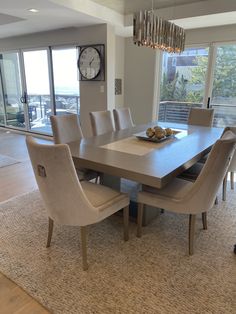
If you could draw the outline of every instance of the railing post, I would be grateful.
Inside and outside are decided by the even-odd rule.
[[[164,107],[164,120],[166,123],[166,114],[167,106],[167,102],[165,102]]]

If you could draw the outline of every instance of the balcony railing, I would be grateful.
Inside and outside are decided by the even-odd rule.
[[[159,114],[159,121],[166,122],[179,123],[183,123],[183,124],[187,123],[188,119],[189,112],[192,107],[198,108],[202,108],[202,104],[198,103],[191,103],[172,101],[162,101],[161,103],[160,101]]]
[[[184,124],[187,123],[188,119],[189,112],[191,108],[201,108],[203,105],[200,103],[190,103],[174,101],[161,101],[159,108],[159,121],[163,122],[182,123]],[[217,127],[234,126],[236,125],[236,105],[216,104],[212,104],[210,107],[214,109],[214,117],[213,126]]]

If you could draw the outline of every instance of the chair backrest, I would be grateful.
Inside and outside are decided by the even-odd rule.
[[[183,201],[186,207],[193,213],[201,212],[209,210],[214,204],[216,195],[221,184],[224,178],[230,163],[235,150],[236,141],[236,137],[231,131],[227,131],[214,145],[210,152],[206,162],[200,174],[188,194]]]
[[[82,131],[79,124],[78,116],[75,114],[69,114],[65,115],[51,115],[50,117],[52,128],[54,140],[55,145],[56,144],[64,144],[75,141],[79,140],[84,137],[83,136]]]
[[[113,120],[112,116],[110,111],[99,111],[95,112],[89,112],[92,130],[94,136],[100,135],[111,132],[115,131]]]
[[[27,146],[32,165],[37,183],[49,217],[60,224],[71,225],[77,225],[81,226],[90,224],[97,221],[97,212],[90,203],[85,195],[78,179],[68,145],[64,144],[52,145],[44,145],[36,143],[31,136],[27,136],[26,141]]]
[[[214,114],[214,109],[193,108],[191,108],[189,113],[188,122],[189,125],[196,125],[209,127],[212,126]]]
[[[120,130],[130,128],[132,128],[134,125],[131,115],[130,108],[121,108],[119,109],[114,109],[113,111],[115,126],[116,130]]]
[[[231,160],[228,170],[228,171],[232,172],[236,171],[236,152],[234,152],[234,153]],[[225,129],[226,131],[229,130],[235,134],[236,136],[236,127],[226,127]]]

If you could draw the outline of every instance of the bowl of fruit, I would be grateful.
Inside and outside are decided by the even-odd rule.
[[[146,131],[139,133],[135,134],[135,136],[139,139],[140,139],[153,142],[161,142],[173,137],[179,132],[170,128],[163,128],[159,126],[155,126],[153,127],[149,127]]]

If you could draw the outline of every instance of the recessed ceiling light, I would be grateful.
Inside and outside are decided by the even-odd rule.
[[[35,13],[39,12],[39,10],[32,8],[27,10],[31,12],[33,13]]]

